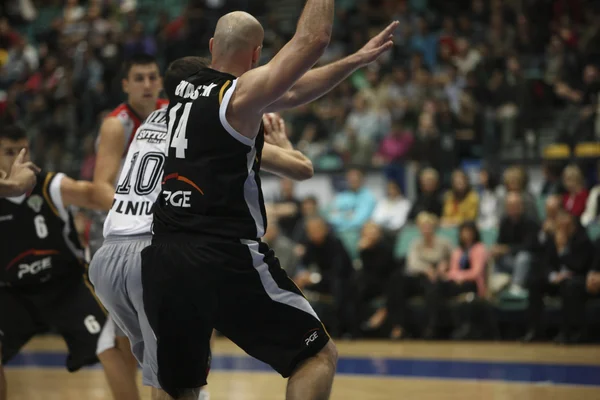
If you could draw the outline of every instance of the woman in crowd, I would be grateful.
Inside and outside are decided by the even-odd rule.
[[[584,212],[589,193],[587,189],[583,175],[579,167],[575,165],[568,165],[563,172],[563,184],[567,192],[563,196],[563,208],[570,214],[576,217],[580,217]]]
[[[468,176],[463,170],[455,170],[452,175],[451,188],[445,195],[442,220],[442,224],[448,226],[453,226],[458,225],[467,221],[473,221],[476,219],[479,207],[479,196],[471,187]]]
[[[394,236],[405,224],[412,206],[410,200],[404,197],[397,182],[389,180],[387,184],[387,196],[379,201],[372,216],[373,221],[388,233]]]
[[[539,221],[539,217],[537,205],[535,198],[528,189],[528,177],[526,171],[520,167],[514,166],[505,170],[503,178],[504,182],[504,188],[506,192],[513,192],[520,194],[523,202],[524,211],[527,216],[535,221]],[[500,213],[500,219],[504,214],[504,209],[506,193],[505,194],[499,203]]]
[[[479,212],[477,220],[477,224],[480,229],[488,229],[497,228],[499,223],[499,208],[500,196],[498,188],[498,181],[496,176],[490,168],[482,168],[479,174]]]

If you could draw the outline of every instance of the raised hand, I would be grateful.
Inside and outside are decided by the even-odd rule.
[[[393,35],[399,25],[399,21],[394,21],[381,32],[373,38],[361,49],[356,53],[360,56],[362,65],[367,65],[375,61],[384,53],[393,47]]]
[[[285,122],[278,114],[273,113],[263,114],[263,121],[265,129],[265,142],[275,146],[290,150],[294,148],[293,147],[287,136],[287,132]]]
[[[40,169],[35,164],[30,161],[25,162],[26,149],[22,149],[12,165],[10,174],[8,177],[9,180],[14,182],[17,186],[17,190],[22,193],[26,192],[35,186],[36,182],[36,174],[40,172]]]

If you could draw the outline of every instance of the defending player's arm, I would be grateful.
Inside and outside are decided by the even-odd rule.
[[[268,64],[245,73],[239,78],[228,108],[227,116],[235,129],[255,120],[262,115],[267,107],[286,93],[319,59],[327,48],[331,37],[334,13],[334,0],[307,0],[306,5],[298,23],[295,35]],[[240,133],[253,139],[258,132],[249,128],[246,133],[240,129]]]
[[[265,129],[265,142],[262,155],[262,164],[261,169],[281,176],[300,181],[310,179],[314,173],[312,162],[305,155],[298,151],[294,150],[292,145],[287,136],[285,123],[281,117],[275,114],[268,114],[262,117]]]
[[[83,208],[107,211],[112,207],[114,193],[114,189],[105,185],[100,186],[106,191],[106,193],[102,193],[96,188],[94,183],[87,181],[77,181],[64,175],[60,183],[60,190],[63,203],[65,207],[72,206]]]
[[[6,172],[0,170],[0,197],[13,197],[22,195],[34,187],[36,183],[36,174],[40,172],[39,168],[31,162],[24,162],[26,153],[26,149],[22,149],[12,165],[10,172],[10,175],[7,176]]]
[[[126,144],[124,130],[122,123],[116,117],[110,117],[105,119],[101,127],[94,174],[92,191],[97,203],[102,205],[102,209],[109,210],[112,204],[116,182],[121,165],[122,158]]]
[[[323,67],[317,68],[308,72],[287,92],[283,96],[267,107],[267,112],[272,112],[296,107],[313,101],[321,97],[326,94],[337,86],[355,71],[375,61],[384,53],[393,47],[393,34],[400,22],[395,21],[371,40],[359,51],[343,59]]]

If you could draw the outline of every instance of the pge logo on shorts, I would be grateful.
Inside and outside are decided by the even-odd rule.
[[[308,346],[313,342],[319,337],[318,335],[318,331],[315,330],[310,336],[305,339],[306,346]]]

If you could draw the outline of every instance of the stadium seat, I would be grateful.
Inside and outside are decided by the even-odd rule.
[[[595,223],[588,226],[587,229],[588,234],[591,240],[594,241],[600,237],[600,224]]]
[[[459,238],[458,227],[440,227],[437,232],[438,235],[445,238],[450,241],[450,242],[453,246],[457,246],[459,241]]]
[[[593,158],[600,157],[600,143],[593,143],[587,142],[589,143],[580,143],[576,145],[575,150],[575,156],[583,158]]]
[[[488,248],[495,244],[497,239],[498,234],[498,230],[495,228],[491,228],[489,229],[485,229],[480,232],[481,234],[481,239],[482,241]]]
[[[546,217],[545,204],[546,200],[546,196],[539,196],[537,197],[536,198],[536,203],[538,215],[540,219],[540,221],[543,221]]]
[[[559,144],[550,144],[544,149],[543,154],[544,159],[561,160],[567,159],[571,157],[571,150],[567,144],[563,144],[557,143]]]
[[[414,239],[418,238],[420,234],[417,226],[413,225],[407,225],[403,227],[398,236],[395,249],[395,257],[398,259],[405,258],[408,252],[410,245]]]

